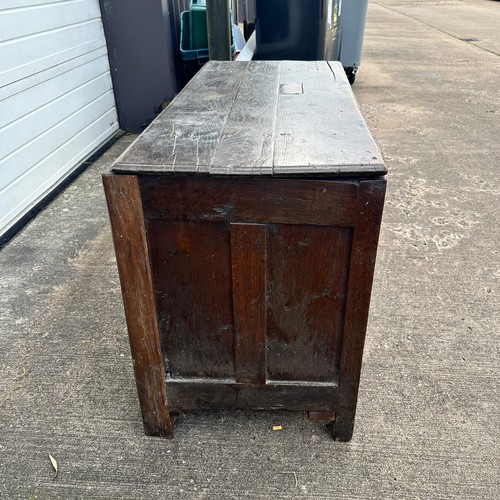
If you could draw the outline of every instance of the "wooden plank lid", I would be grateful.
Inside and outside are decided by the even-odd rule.
[[[268,61],[226,62],[210,61],[162,113],[118,159],[112,168],[113,172],[142,173],[194,173],[220,175],[333,176],[370,177],[384,175],[387,171],[381,154],[363,118],[340,63],[323,61]]]

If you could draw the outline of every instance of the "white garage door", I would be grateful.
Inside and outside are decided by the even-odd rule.
[[[118,130],[118,125],[106,48],[98,0],[0,0],[0,236],[7,231],[75,169],[97,148],[109,139]]]

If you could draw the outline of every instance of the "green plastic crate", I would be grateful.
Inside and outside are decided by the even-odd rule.
[[[190,18],[189,22],[190,26],[190,49],[199,49],[208,47],[208,40],[206,14],[206,0],[191,0],[189,14]]]
[[[191,45],[192,36],[191,35],[191,22],[190,24],[191,17],[190,15],[191,11],[182,11],[181,16],[180,50],[183,61],[197,60],[200,65],[204,64],[209,59],[208,43],[208,39],[205,40],[205,46],[196,48]],[[233,55],[235,51],[235,47],[231,32],[232,47],[231,49]],[[206,20],[205,22],[205,34],[206,32]]]
[[[181,23],[180,46],[180,50],[183,61],[197,60],[201,64],[207,61],[209,57],[208,47],[196,49],[192,49],[191,46],[190,11],[183,11],[181,14]]]

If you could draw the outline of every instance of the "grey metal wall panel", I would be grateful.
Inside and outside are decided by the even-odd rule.
[[[106,38],[119,120],[122,129],[133,132],[140,131],[155,118],[156,113],[164,100],[172,98],[177,91],[177,87],[172,30],[170,21],[168,0],[100,0]]]

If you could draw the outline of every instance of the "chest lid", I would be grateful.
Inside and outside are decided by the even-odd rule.
[[[192,173],[220,175],[321,176],[341,176],[370,177],[384,175],[387,171],[381,154],[363,118],[340,63],[323,61],[265,61],[231,62],[210,61],[158,117],[118,159],[111,171],[129,173]]]

